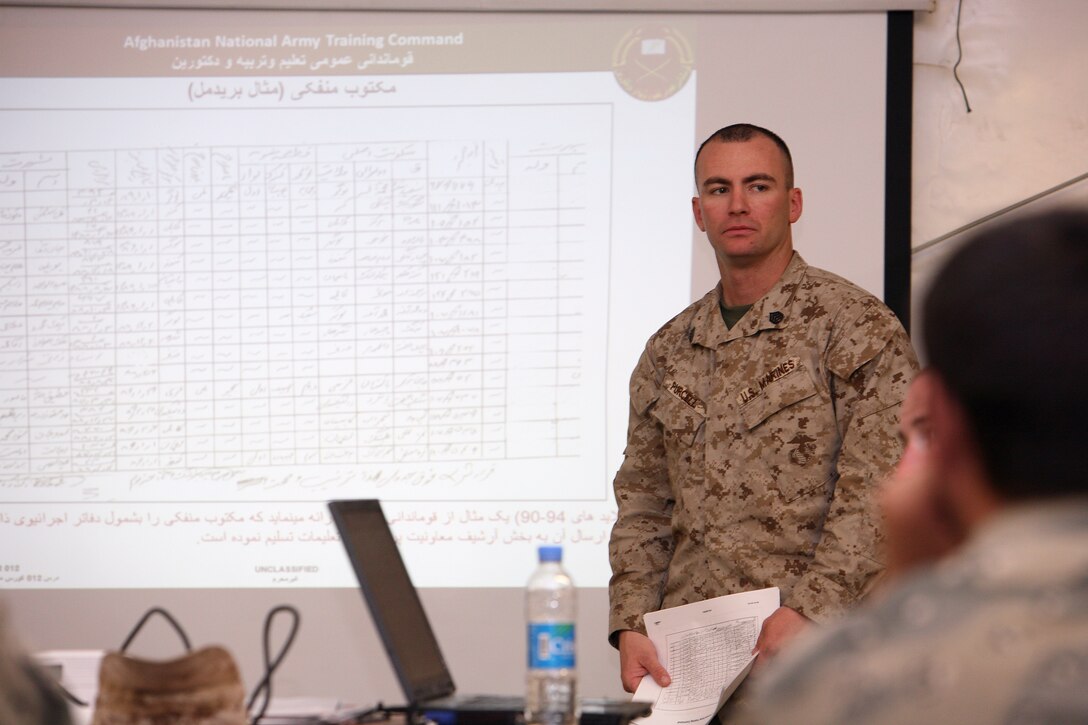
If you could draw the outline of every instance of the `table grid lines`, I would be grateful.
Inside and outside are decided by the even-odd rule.
[[[233,466],[484,460],[579,456],[579,395],[583,355],[586,204],[579,165],[588,153],[576,146],[522,146],[483,140],[134,149],[0,154],[0,475]]]
[[[747,663],[758,634],[757,619],[753,617],[743,617],[671,636],[667,640],[669,670],[673,677],[674,685],[663,697],[661,704],[665,706],[678,706],[682,704],[718,700],[723,683],[728,683]]]

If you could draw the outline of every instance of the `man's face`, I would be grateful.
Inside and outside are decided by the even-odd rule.
[[[886,540],[889,570],[898,573],[939,558],[956,546],[964,535],[949,514],[948,505],[943,495],[945,481],[932,445],[932,409],[937,383],[932,373],[923,372],[911,384],[900,412],[900,434],[903,444],[903,452],[895,469],[884,485],[880,499],[886,530]]]
[[[691,200],[697,226],[706,233],[720,264],[736,267],[752,266],[774,255],[792,248],[790,225],[800,217],[802,209],[802,195],[799,189],[786,187],[788,171],[785,156],[772,140],[762,135],[755,135],[749,141],[735,142],[710,141],[703,149],[696,163],[697,196]]]

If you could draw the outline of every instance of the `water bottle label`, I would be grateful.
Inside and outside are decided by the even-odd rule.
[[[533,669],[550,669],[573,668],[575,664],[575,629],[573,623],[530,623],[528,630],[528,653],[529,667]]]

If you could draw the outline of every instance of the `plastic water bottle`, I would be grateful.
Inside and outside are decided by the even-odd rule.
[[[576,720],[575,620],[576,608],[576,591],[570,577],[561,565],[562,549],[558,546],[541,546],[539,550],[539,565],[528,582],[526,597],[528,642],[528,669],[525,720],[530,725],[572,725]]]

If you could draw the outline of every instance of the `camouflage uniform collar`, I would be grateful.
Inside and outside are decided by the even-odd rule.
[[[807,273],[808,266],[799,253],[795,251],[783,274],[769,292],[754,303],[749,310],[732,329],[727,328],[722,318],[719,307],[722,302],[721,282],[698,303],[698,308],[693,316],[689,331],[689,338],[693,344],[711,347],[765,330],[781,329],[788,326],[791,315],[791,306],[795,292]]]

